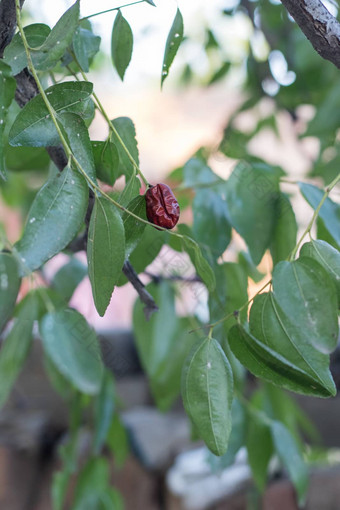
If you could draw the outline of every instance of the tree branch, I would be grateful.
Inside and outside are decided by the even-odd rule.
[[[16,26],[16,9],[14,0],[1,0],[0,3],[0,58],[2,58],[5,47],[9,44],[15,32]],[[21,7],[23,4],[25,0],[21,0]]]
[[[144,284],[142,283],[130,262],[126,260],[123,267],[123,272],[138,293],[141,300],[146,306],[144,308],[144,313],[147,320],[149,320],[152,314],[158,310],[158,308],[153,298],[145,288]]]
[[[331,61],[336,67],[340,68],[340,24],[336,18],[329,12],[320,0],[281,0],[282,3],[311,43],[316,51],[325,59]]]

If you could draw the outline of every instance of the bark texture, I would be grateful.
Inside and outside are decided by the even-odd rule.
[[[340,68],[340,24],[336,18],[330,13],[324,5],[321,0],[281,0],[282,3],[311,43],[316,51],[325,59],[331,61],[336,67]]]

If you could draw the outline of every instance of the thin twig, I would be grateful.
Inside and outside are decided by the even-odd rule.
[[[149,320],[152,314],[158,310],[158,307],[155,302],[153,298],[150,294],[145,288],[144,284],[142,283],[133,267],[129,261],[125,261],[123,268],[123,272],[128,279],[131,283],[137,292],[141,300],[145,305],[144,309],[144,313],[147,321]]]

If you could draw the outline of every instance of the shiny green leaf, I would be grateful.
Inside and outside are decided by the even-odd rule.
[[[111,44],[111,54],[113,63],[122,81],[123,81],[125,73],[131,59],[133,47],[133,34],[129,24],[122,14],[119,9],[113,25]]]
[[[317,385],[322,387],[331,393],[334,392],[334,384],[329,371],[329,356],[321,353],[313,348],[310,337],[306,333],[303,327],[296,321],[285,314],[277,302],[273,293],[265,293],[256,297],[250,312],[250,328],[251,334],[261,342],[281,355],[295,366],[302,370],[316,381]],[[311,384],[310,391],[312,394],[315,389]]]
[[[132,252],[136,247],[141,239],[146,226],[147,225],[143,222],[138,221],[135,217],[125,212],[124,211],[123,218],[125,233],[125,242],[126,258],[128,258]],[[128,204],[127,209],[133,213],[137,216],[143,219],[147,220],[146,215],[146,208],[145,197],[146,196],[142,195],[135,198]]]
[[[233,380],[231,367],[224,353],[216,339],[207,338],[196,345],[188,356],[182,375],[182,393],[184,406],[187,413],[197,430],[199,435],[214,454],[220,456],[226,453],[231,427],[231,410],[233,395]]]
[[[92,181],[96,184],[96,172],[95,168],[91,142],[89,136],[89,134],[83,119],[77,114],[69,112],[58,114],[58,118],[66,133],[68,142],[72,152],[83,170]]]
[[[308,339],[309,344],[324,353],[328,353],[335,349],[338,338],[337,299],[334,285],[325,269],[316,261],[308,257],[301,257],[295,262],[280,262],[275,268],[273,274],[273,288],[275,300],[281,309],[298,331],[303,331],[304,337]]]
[[[102,181],[112,186],[113,186],[118,176],[119,162],[119,154],[116,145],[108,140],[104,141],[96,141],[92,142],[93,155],[97,178]]]
[[[40,94],[30,101],[18,114],[11,128],[9,135],[9,143],[13,146],[19,146],[21,145],[35,147],[48,146],[52,146],[60,144],[60,139],[52,119]],[[92,115],[93,105],[90,96],[93,89],[92,83],[86,82],[65,82],[49,87],[45,92],[54,110],[57,114],[66,111],[76,113],[82,117],[87,118]]]
[[[297,232],[297,224],[294,212],[287,195],[280,193],[277,202],[276,206],[275,223],[270,248],[271,253],[274,265],[278,263],[279,261],[287,259],[294,248],[296,244]]]
[[[305,243],[302,247],[300,252],[300,256],[305,257],[311,257],[321,264],[327,272],[333,281],[337,290],[338,302],[340,306],[340,255],[339,251],[334,248],[326,242],[321,240],[314,240],[311,242]]]
[[[116,207],[105,198],[96,198],[90,221],[88,236],[87,253],[89,273],[95,305],[99,315],[103,316],[110,302],[114,287],[119,279],[125,258],[125,238],[123,221]]]
[[[298,366],[294,364],[283,356],[261,342],[239,325],[235,325],[229,330],[228,340],[231,350],[238,360],[252,373],[256,376],[281,387],[304,394],[325,397],[333,396],[337,393],[329,371],[327,379],[325,374],[325,381],[320,383],[316,377],[313,377]]]
[[[135,169],[133,173],[128,179],[126,176],[126,184],[124,188],[119,197],[119,203],[125,207],[127,206],[130,201],[134,198],[139,195],[140,191],[141,184],[140,181],[136,175],[136,171]]]
[[[73,48],[77,61],[81,67],[84,72],[89,72],[90,63],[93,58],[99,50],[100,47],[101,37],[94,35],[92,31],[88,29],[81,26],[78,26],[73,36],[72,44]]]
[[[19,32],[14,35],[14,36],[9,45],[5,48],[4,55],[4,61],[11,66],[13,75],[19,74],[24,68],[28,66],[26,51]],[[31,48],[40,47],[49,35],[52,30],[47,25],[38,23],[40,24],[32,24],[25,27],[24,32],[28,43]],[[40,59],[47,57],[40,52],[32,51],[31,54],[33,64],[37,69]]]
[[[48,260],[66,247],[76,235],[84,220],[88,201],[88,187],[82,176],[68,167],[61,173],[51,179],[41,188],[32,204],[22,238],[14,246],[21,259],[23,272],[36,270]]]
[[[184,235],[181,239],[183,248],[188,254],[195,268],[197,273],[211,293],[214,289],[216,284],[215,277],[214,273],[211,267],[207,261],[204,257],[198,244],[192,239]]]
[[[111,122],[117,131],[118,135],[114,132],[111,133],[110,140],[114,145],[115,143],[119,156],[119,167],[117,176],[122,175],[130,176],[133,172],[135,166],[131,161],[121,142],[122,141],[136,164],[139,165],[139,157],[138,146],[136,138],[136,130],[133,121],[127,117],[118,117]]]
[[[53,68],[58,62],[64,54],[69,45],[71,44],[74,33],[78,25],[79,13],[79,7],[80,1],[77,0],[61,17],[51,31],[43,43],[39,48],[37,52],[38,53],[36,63],[35,65],[36,69],[45,71]]]
[[[168,35],[166,43],[163,61],[162,73],[161,80],[161,86],[168,75],[170,67],[176,55],[180,45],[183,39],[184,28],[183,23],[183,18],[181,13],[179,9],[177,8],[176,14]]]

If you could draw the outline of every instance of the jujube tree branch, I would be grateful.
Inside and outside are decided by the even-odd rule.
[[[316,51],[325,59],[331,61],[336,67],[340,68],[340,23],[327,9],[324,5],[321,0],[281,0],[282,3],[311,43]]]

